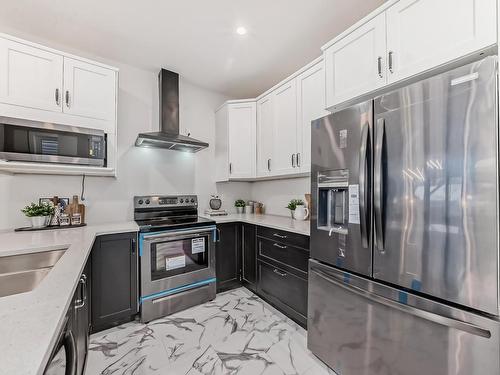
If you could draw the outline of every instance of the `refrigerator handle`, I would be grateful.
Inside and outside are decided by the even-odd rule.
[[[360,217],[360,227],[362,246],[367,249],[368,245],[368,237],[367,208],[368,202],[367,175],[369,152],[369,125],[367,122],[362,129],[359,162],[359,191],[360,199],[359,203]]]
[[[383,118],[377,119],[375,152],[374,175],[374,207],[375,221],[376,245],[379,251],[384,251],[384,239],[382,207],[382,201],[384,193],[383,188],[383,171],[382,171],[384,139],[385,133],[385,119]]]

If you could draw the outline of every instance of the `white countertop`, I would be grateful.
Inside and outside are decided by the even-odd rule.
[[[291,232],[309,236],[310,234],[310,221],[301,221],[295,220],[290,217],[264,214],[265,215],[247,214],[229,214],[225,216],[214,216],[200,215],[202,216],[216,221],[216,223],[235,222],[241,222],[263,226],[272,228]]]
[[[42,374],[63,324],[66,311],[69,306],[80,276],[97,235],[138,231],[138,225],[133,221],[119,223],[114,223],[67,229],[29,232],[8,232],[0,233],[0,257],[11,255],[67,248],[65,253],[49,273],[33,291],[0,298],[0,375],[29,375]]]

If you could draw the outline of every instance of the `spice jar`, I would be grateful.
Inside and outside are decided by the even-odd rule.
[[[81,214],[79,213],[73,213],[71,217],[71,225],[81,225]]]
[[[66,213],[61,213],[59,217],[59,225],[62,226],[69,226],[70,224],[70,216]]]

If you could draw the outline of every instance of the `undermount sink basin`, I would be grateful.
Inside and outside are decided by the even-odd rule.
[[[40,283],[66,251],[66,249],[55,250],[10,256],[0,257],[0,297],[32,291]]]

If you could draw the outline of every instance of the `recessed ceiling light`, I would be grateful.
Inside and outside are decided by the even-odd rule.
[[[245,27],[241,26],[236,29],[236,33],[239,35],[243,35],[247,34],[247,29]]]

